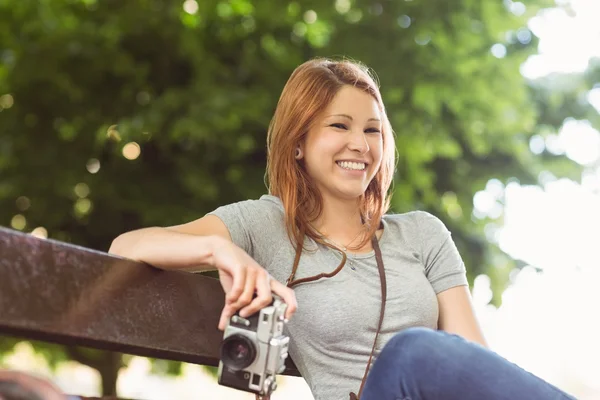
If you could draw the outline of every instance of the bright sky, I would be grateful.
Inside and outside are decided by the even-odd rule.
[[[473,292],[478,314],[493,349],[507,358],[583,400],[600,398],[600,298],[596,295],[600,278],[600,135],[589,122],[567,119],[559,131],[547,137],[535,136],[530,143],[530,150],[537,155],[546,150],[554,154],[562,154],[585,167],[579,182],[558,178],[547,172],[540,174],[541,187],[523,187],[513,182],[505,186],[497,180],[489,181],[486,190],[475,195],[474,204],[480,214],[497,215],[504,214],[504,226],[489,225],[488,239],[498,242],[503,251],[530,264],[522,272],[513,274],[512,285],[503,293],[503,304],[499,309],[486,305],[490,295],[488,277],[478,277]],[[521,73],[532,80],[554,72],[575,73],[584,71],[591,57],[600,57],[600,0],[571,0],[571,14],[561,9],[545,10],[530,20],[529,27],[540,39],[538,55],[533,56],[522,65]],[[600,113],[600,84],[588,93],[587,99]],[[503,208],[498,201],[503,198],[505,203]],[[569,2],[557,1],[561,5]]]
[[[531,151],[539,154],[545,149],[556,154],[564,154],[586,168],[579,182],[556,178],[548,172],[540,174],[541,187],[523,187],[513,182],[506,186],[497,180],[491,180],[485,190],[475,194],[474,201],[477,215],[504,216],[504,226],[491,225],[485,230],[489,240],[496,241],[505,252],[531,265],[512,275],[512,283],[503,295],[503,305],[498,309],[487,304],[490,298],[489,278],[481,276],[476,279],[473,294],[476,311],[492,348],[505,357],[583,400],[600,399],[600,297],[596,295],[600,280],[600,134],[586,121],[570,120],[555,134],[545,138],[536,135],[530,142]],[[534,79],[554,72],[582,72],[592,56],[600,57],[600,0],[571,0],[571,14],[559,9],[545,10],[531,20],[529,25],[534,34],[540,38],[539,53],[523,64],[521,71],[524,76]],[[119,388],[122,396],[152,400],[169,398],[194,399],[202,392],[202,398],[237,400],[254,399],[251,395],[219,386],[197,366],[187,365],[183,377],[167,378],[151,375],[147,360],[136,357],[130,367],[120,375]],[[65,364],[54,378],[61,387],[72,392],[91,395],[97,394],[98,377],[88,368]],[[311,399],[310,391],[302,379],[281,377],[275,398],[296,399]],[[31,369],[35,364],[38,372],[50,376],[42,361],[33,355],[27,345],[22,345],[18,355],[4,361],[17,368]],[[600,111],[600,85],[586,97]],[[521,3],[505,0],[507,7],[515,13],[522,13],[525,6]],[[490,51],[499,58],[503,56],[502,46],[494,46]],[[557,0],[557,4],[570,3],[564,0]],[[499,199],[504,199],[506,208],[500,204]]]
[[[529,27],[540,40],[538,51],[539,55],[532,56],[522,67],[522,74],[530,79],[546,75],[552,72],[580,72],[586,69],[589,59],[593,56],[600,57],[600,25],[597,21],[600,17],[600,0],[556,0],[557,4],[570,4],[572,10],[570,14],[562,8],[554,8],[545,10],[530,20]],[[514,3],[509,0],[508,3]]]

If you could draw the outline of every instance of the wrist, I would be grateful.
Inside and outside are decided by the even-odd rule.
[[[214,254],[216,249],[220,243],[223,239],[221,237],[214,235],[210,235],[208,236],[197,236],[198,240],[195,242],[194,246],[198,255],[198,265],[202,265],[210,267],[216,267],[215,264]]]

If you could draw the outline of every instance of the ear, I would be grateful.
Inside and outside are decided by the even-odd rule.
[[[305,154],[305,140],[301,140],[297,145],[295,151],[294,156],[296,160],[300,160],[304,158]]]

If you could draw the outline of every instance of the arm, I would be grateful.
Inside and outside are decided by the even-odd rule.
[[[439,293],[437,296],[439,305],[439,313],[438,328],[452,334],[456,334],[466,339],[480,344],[487,348],[488,346],[478,323],[472,306],[470,293],[467,286],[461,285],[449,289]]]
[[[293,291],[270,277],[266,271],[243,250],[233,243],[227,226],[215,215],[208,215],[204,217],[186,224],[166,228],[152,227],[124,233],[115,239],[110,248],[109,253],[146,263],[162,269],[174,269],[192,271],[218,269],[221,283],[226,294],[226,302],[219,324],[219,329],[224,329],[226,322],[236,311],[241,309],[240,315],[244,317],[252,314],[272,302],[271,291],[281,296],[288,305],[286,318],[290,318],[296,310],[296,301]],[[253,299],[255,292],[257,296]]]
[[[212,250],[216,245],[219,237],[231,242],[231,237],[225,224],[216,216],[209,215],[197,220],[181,225],[163,228],[155,227],[141,229],[125,233],[114,239],[109,249],[109,253],[149,264],[162,269],[178,269],[190,271],[204,271],[216,268],[210,261]]]

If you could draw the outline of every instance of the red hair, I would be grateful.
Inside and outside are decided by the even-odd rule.
[[[395,164],[395,143],[393,134],[376,81],[370,73],[368,68],[358,63],[346,60],[340,61],[318,58],[304,63],[295,69],[284,87],[268,129],[267,142],[267,172],[269,193],[280,198],[284,206],[287,232],[297,250],[303,245],[304,234],[322,243],[322,235],[309,224],[321,215],[322,209],[322,197],[302,164],[295,159],[296,148],[303,141],[312,125],[331,102],[340,89],[346,85],[351,85],[371,95],[378,103],[382,119],[383,148],[382,161],[380,168],[360,199],[360,214],[368,233],[357,247],[362,247],[377,232],[382,217],[389,208],[390,198],[389,189],[392,182]]]

